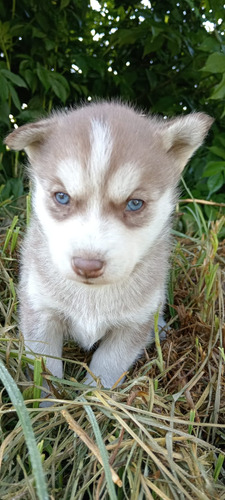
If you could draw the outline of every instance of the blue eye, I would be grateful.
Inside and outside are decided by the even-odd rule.
[[[141,209],[143,205],[144,202],[142,200],[136,199],[133,199],[129,200],[129,201],[126,206],[126,211],[137,211]]]
[[[55,192],[55,198],[58,203],[63,205],[67,205],[69,203],[70,199],[69,195],[65,193],[61,192],[57,192],[56,194]]]

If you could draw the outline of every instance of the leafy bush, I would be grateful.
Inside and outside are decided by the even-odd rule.
[[[196,198],[214,200],[218,206],[205,206],[205,215],[215,219],[223,209],[219,204],[224,203],[225,167],[225,146],[224,111],[225,83],[224,8],[222,0],[202,1],[200,6],[191,0],[182,1],[168,0],[164,2],[128,1],[121,3],[116,0],[97,3],[99,10],[93,10],[86,0],[22,0],[12,3],[0,1],[0,133],[3,138],[10,126],[20,125],[44,115],[53,108],[73,105],[94,98],[123,98],[146,110],[168,117],[197,110],[203,110],[215,117],[215,124],[208,138],[208,148],[204,146],[186,168],[185,180]],[[5,151],[5,147],[1,145],[0,183],[2,187],[0,193],[2,203],[21,195],[23,191],[20,156]]]

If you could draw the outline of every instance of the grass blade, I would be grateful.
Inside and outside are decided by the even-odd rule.
[[[40,451],[38,449],[33,430],[27,409],[24,403],[22,395],[19,390],[15,382],[11,376],[1,360],[0,361],[0,377],[14,406],[19,418],[23,431],[26,441],[27,447],[29,451],[32,468],[36,483],[36,487],[38,498],[41,500],[48,500],[49,498],[45,481],[44,473],[42,468]]]
[[[214,481],[217,481],[223,465],[224,459],[225,458],[224,455],[220,454],[219,454],[215,468],[214,475]]]
[[[37,401],[40,397],[41,399],[41,391],[40,387],[42,386],[43,380],[42,374],[43,370],[42,363],[42,358],[38,358],[36,357],[34,361],[34,381],[33,396],[34,400],[33,404],[33,408],[38,408],[39,406],[39,401]]]
[[[102,459],[99,452],[98,448],[93,441],[77,422],[75,421],[68,411],[62,409],[61,413],[68,423],[70,428],[74,431],[90,450],[92,454],[94,454],[100,463],[104,466]],[[110,467],[111,473],[111,474],[113,481],[121,487],[122,486],[122,482],[119,477],[115,472],[112,467]]]
[[[100,451],[101,456],[104,468],[105,476],[108,487],[109,497],[110,495],[110,500],[117,500],[117,498],[109,464],[109,459],[108,455],[97,421],[93,411],[90,406],[88,406],[84,405],[84,408],[88,416],[93,429],[98,447]],[[84,402],[86,403],[86,401],[84,397],[79,398]]]

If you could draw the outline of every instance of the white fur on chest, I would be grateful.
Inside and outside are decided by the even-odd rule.
[[[151,316],[164,301],[164,290],[160,286],[152,292],[149,290],[145,297],[140,302],[140,292],[136,283],[130,283],[115,285],[92,286],[78,285],[74,282],[67,280],[61,283],[57,283],[54,290],[48,280],[43,281],[34,266],[29,271],[29,275],[27,283],[27,292],[33,309],[38,311],[45,310],[54,311],[55,316],[64,317],[67,328],[67,333],[85,348],[91,348],[95,342],[99,340],[112,328],[129,327],[133,324],[145,324]]]

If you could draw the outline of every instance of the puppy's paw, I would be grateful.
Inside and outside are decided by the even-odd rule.
[[[102,377],[100,376],[95,378],[89,373],[87,373],[84,380],[84,384],[87,385],[91,385],[89,386],[94,387],[98,386],[98,381],[100,381],[101,385],[102,386],[107,389],[111,389],[113,386],[118,387],[124,382],[125,378],[125,376],[122,377],[117,380],[119,381],[111,380],[109,378],[105,379],[104,379],[103,375]]]

